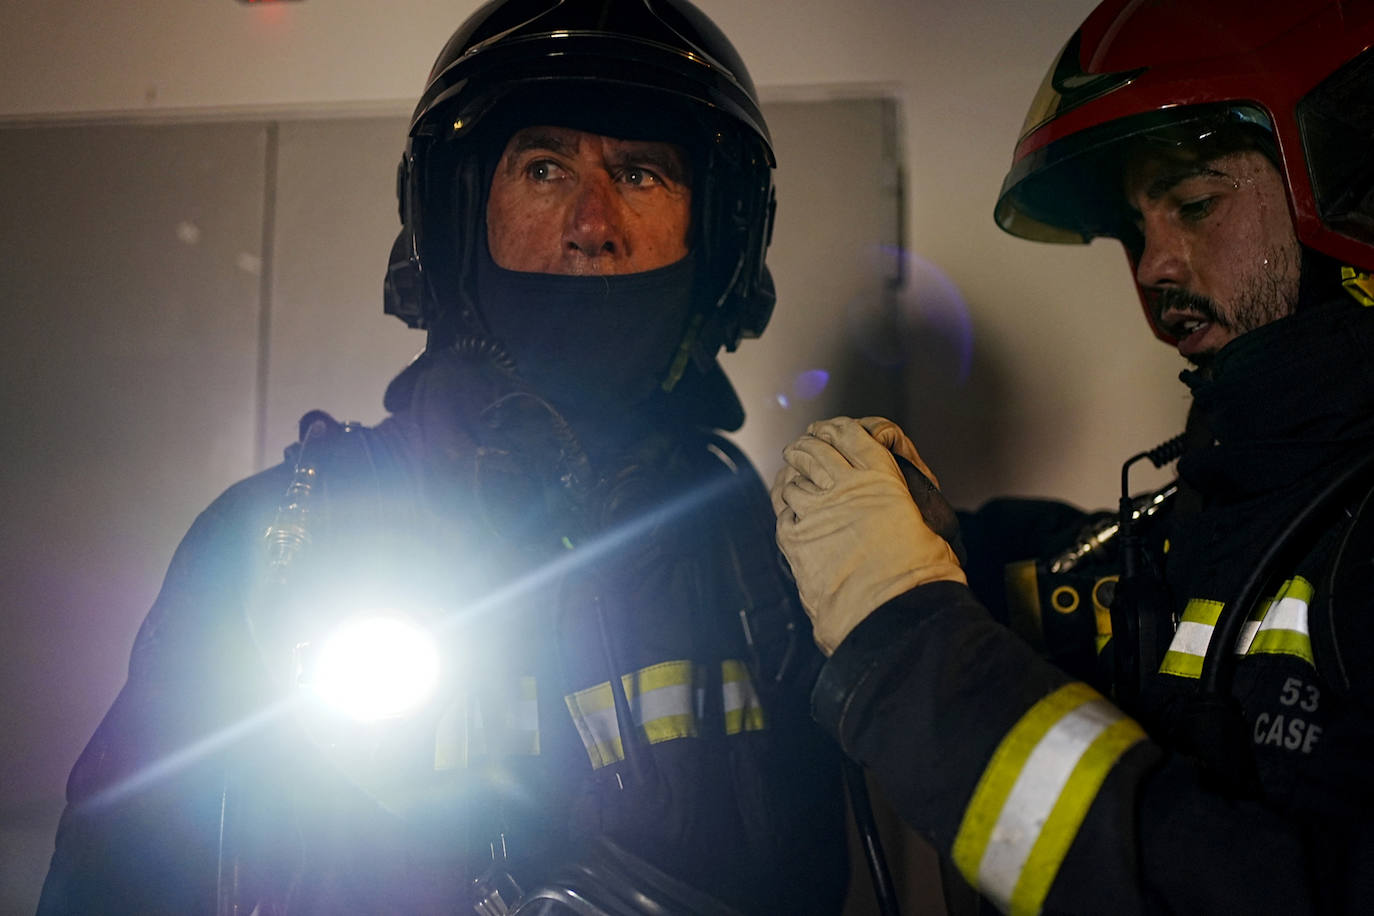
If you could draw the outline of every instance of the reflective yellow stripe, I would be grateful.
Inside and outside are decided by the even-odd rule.
[[[695,718],[692,700],[693,667],[690,661],[680,660],[655,665],[620,676],[635,725],[641,728],[650,742],[655,743],[695,735]],[[594,769],[624,759],[624,751],[614,704],[614,695],[608,681],[564,697]]]
[[[1160,672],[1194,679],[1200,676],[1203,661],[1213,630],[1223,608],[1223,602],[1195,598],[1190,600],[1185,607],[1183,615],[1169,648],[1159,668]]]
[[[725,660],[722,665],[723,695],[726,733],[732,735],[747,731],[758,731],[765,728],[764,714],[760,701],[747,669],[743,662],[736,660]]]
[[[1022,869],[1012,897],[1011,913],[1035,913],[1039,911],[1061,864],[1108,772],[1129,748],[1146,736],[1137,722],[1123,716],[1103,730],[1100,736],[1091,743],[1070,776],[1068,785],[1054,806]]]
[[[651,744],[698,736],[698,704],[704,702],[704,691],[696,686],[691,661],[679,660],[658,664],[621,676],[634,723]],[[600,768],[625,758],[610,682],[603,682],[565,697],[565,702],[594,768]],[[722,662],[721,679],[726,733],[732,734],[763,729],[765,724],[760,702],[745,665],[736,659]]]
[[[1313,586],[1304,577],[1296,576],[1283,584],[1276,595],[1260,606],[1242,628],[1235,650],[1238,655],[1281,654],[1293,656],[1315,665],[1308,625],[1308,611],[1314,592]],[[1223,606],[1222,602],[1192,598],[1185,607],[1183,617],[1159,669],[1161,673],[1195,679],[1200,676],[1204,658]]]
[[[1302,577],[1295,577],[1285,583],[1269,604],[1245,651],[1251,654],[1281,654],[1295,656],[1315,666],[1308,624],[1308,612],[1314,593],[1313,585]]]
[[[953,846],[953,860],[966,879],[992,900],[1015,914],[1039,912],[1071,843],[1108,773],[1126,750],[1144,738],[1144,731],[1086,684],[1076,682],[1063,686],[1031,707],[1002,740],[985,769],[967,807]]]

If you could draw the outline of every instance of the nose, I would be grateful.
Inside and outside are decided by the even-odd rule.
[[[605,258],[608,262],[625,254],[625,241],[622,204],[609,176],[597,175],[583,181],[578,188],[565,225],[563,242],[565,253],[574,257]]]
[[[1143,245],[1136,269],[1136,278],[1139,285],[1145,288],[1186,285],[1190,269],[1187,245],[1180,233],[1161,218],[1146,217],[1143,229]]]

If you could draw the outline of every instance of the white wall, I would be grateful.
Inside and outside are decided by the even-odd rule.
[[[950,382],[956,367],[909,395],[939,400],[924,412],[939,425],[913,434],[958,500],[969,504],[1002,491],[1053,493],[1084,504],[1112,503],[1120,458],[1176,433],[1186,405],[1175,354],[1150,339],[1136,308],[1123,257],[1115,245],[1102,243],[1087,248],[1032,245],[998,232],[989,217],[1025,108],[1051,59],[1094,0],[701,0],[700,4],[735,41],[766,98],[816,97],[876,88],[899,101],[909,200],[907,246],[925,268],[912,295],[914,309],[924,308],[946,278],[969,310],[973,331],[973,378]],[[252,5],[232,0],[58,0],[0,5],[0,120],[91,115],[173,117],[253,110],[407,112],[435,53],[453,28],[476,4],[468,0],[314,0]],[[944,437],[978,435],[995,422],[1002,456],[980,468],[940,467]],[[821,215],[789,212],[782,199],[781,219],[814,219]],[[978,417],[954,405],[980,402]],[[845,181],[841,173],[816,180]]]

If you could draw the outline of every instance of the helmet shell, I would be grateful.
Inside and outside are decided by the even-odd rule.
[[[1085,243],[1098,236],[1121,237],[1120,153],[1126,139],[1162,132],[1199,137],[1228,124],[1264,133],[1285,184],[1298,240],[1309,248],[1365,270],[1374,269],[1374,174],[1362,161],[1374,123],[1374,2],[1357,0],[1105,0],[1088,16],[1050,67],[1023,125],[995,210],[996,222],[1011,234],[1040,241]],[[1149,308],[1145,311],[1157,335],[1170,341],[1156,326]]]
[[[741,337],[759,335],[770,316],[775,296],[763,262],[774,209],[771,139],[750,77],[735,49],[713,22],[686,0],[496,0],[480,8],[459,27],[437,57],[413,114],[407,146],[398,171],[398,195],[402,228],[389,268],[387,310],[414,327],[483,336],[486,331],[471,288],[475,246],[484,243],[486,190],[478,157],[483,124],[528,108],[532,100],[571,100],[579,110],[601,109],[633,125],[635,112],[654,112],[693,138],[693,238],[700,278],[698,345],[713,355],[722,344],[732,349]],[[597,115],[585,128],[599,133]]]

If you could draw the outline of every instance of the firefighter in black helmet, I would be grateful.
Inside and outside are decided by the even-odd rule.
[[[505,304],[518,293],[499,284],[518,282],[493,271],[488,249],[486,201],[501,144],[516,128],[538,124],[569,127],[623,139],[670,141],[681,150],[691,173],[677,178],[690,186],[689,264],[679,265],[683,277],[663,276],[657,285],[669,291],[674,336],[666,353],[620,353],[624,358],[653,363],[637,373],[622,369],[617,374],[653,376],[663,392],[706,376],[713,391],[721,389],[713,358],[722,346],[734,350],[741,338],[758,336],[767,324],[775,299],[764,259],[773,220],[772,145],[749,74],[732,46],[714,24],[690,4],[488,3],[457,31],[440,54],[412,118],[410,138],[397,175],[402,224],[387,282],[387,311],[429,332],[431,351],[460,339],[502,339],[507,350],[525,345],[511,315],[489,301],[493,290]],[[596,335],[613,327],[578,330],[608,348],[618,341]],[[642,398],[643,377],[617,397]],[[551,286],[552,294],[575,293],[578,281]],[[540,360],[531,354],[520,370],[538,372]],[[601,362],[602,351],[593,347],[584,358]],[[733,415],[739,407],[723,404],[720,408]]]
[[[440,53],[414,115],[397,177],[401,225],[384,281],[385,310],[427,333],[425,350],[386,390],[389,418],[371,429],[308,413],[286,463],[231,488],[190,530],[135,646],[130,679],[76,767],[40,912],[688,913],[837,912],[847,876],[837,756],[807,716],[806,691],[821,661],[806,640],[796,591],[777,566],[765,489],[743,455],[720,434],[740,426],[743,411],[715,356],[764,330],[775,299],[764,259],[773,216],[772,147],[749,75],[725,36],[685,0],[501,0],[473,13]],[[395,657],[395,671],[365,690],[358,683]]]
[[[1374,799],[1366,773],[1374,747],[1374,583],[1369,574],[1374,456],[1374,388],[1367,368],[1374,339],[1374,180],[1366,150],[1374,125],[1374,7],[1366,3],[1105,0],[1065,45],[1034,101],[995,212],[1002,229],[1037,241],[1082,243],[1101,235],[1122,241],[1152,330],[1193,364],[1181,374],[1194,399],[1186,436],[1135,457],[1179,461],[1177,482],[1141,499],[1129,490],[1126,463],[1120,512],[1091,517],[1066,505],[1001,499],[962,519],[966,561],[932,530],[938,492],[905,485],[893,451],[920,465],[913,444],[891,422],[842,418],[817,423],[791,448],[773,491],[780,540],[828,660],[813,697],[817,714],[852,756],[872,768],[896,806],[988,901],[1011,913],[1362,913],[1374,906]],[[1007,613],[1023,640],[996,619]]]

